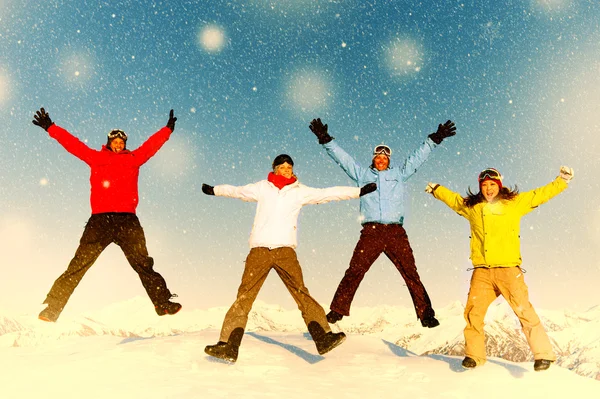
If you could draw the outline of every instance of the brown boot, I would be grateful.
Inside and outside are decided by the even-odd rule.
[[[346,335],[342,332],[338,333],[328,332],[326,333],[322,326],[315,321],[311,321],[308,325],[308,329],[320,355],[322,355],[330,351],[341,344],[346,339]]]
[[[242,338],[245,330],[239,327],[234,329],[230,335],[228,342],[220,341],[214,345],[210,345],[205,347],[205,353],[216,358],[222,359],[226,361],[234,363],[237,359]]]
[[[543,371],[548,369],[553,361],[544,359],[536,359],[534,363],[534,370],[537,371]]]

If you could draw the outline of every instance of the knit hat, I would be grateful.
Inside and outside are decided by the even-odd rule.
[[[274,171],[277,166],[278,166],[286,162],[292,166],[294,166],[294,163],[292,159],[289,155],[285,154],[281,154],[276,157],[275,158],[272,165]]]
[[[485,168],[479,175],[478,177],[479,187],[481,191],[481,186],[484,181],[488,180],[492,181],[498,185],[500,190],[503,187],[502,182],[503,177],[498,170],[497,170],[493,168]]]

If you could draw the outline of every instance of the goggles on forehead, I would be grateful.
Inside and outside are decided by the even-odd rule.
[[[484,170],[480,173],[478,178],[479,182],[483,181],[487,178],[494,180],[498,180],[502,182],[503,177],[498,170],[491,168],[489,168]]]
[[[120,138],[125,141],[127,140],[127,134],[123,131],[119,129],[112,129],[108,134],[108,138],[111,139]]]
[[[384,145],[379,145],[374,148],[373,153],[374,156],[382,154],[387,156],[390,157],[392,153],[392,151],[388,146]]]

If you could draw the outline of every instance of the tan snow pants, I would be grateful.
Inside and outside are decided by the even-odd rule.
[[[534,359],[556,360],[550,341],[539,318],[529,300],[527,286],[524,281],[523,273],[519,267],[485,268],[481,267],[474,270],[472,275],[469,293],[464,315],[467,324],[464,330],[465,344],[465,356],[474,359],[479,366],[486,362],[486,353],[484,331],[484,318],[490,304],[500,295],[504,297],[515,313],[519,320],[528,343],[534,355]]]
[[[331,331],[323,308],[315,299],[311,297],[308,290],[304,284],[302,271],[294,249],[289,247],[271,249],[264,247],[257,247],[252,249],[247,257],[244,271],[235,301],[226,314],[220,336],[220,341],[227,342],[232,331],[239,327],[245,329],[249,313],[256,298],[271,269],[275,270],[283,282],[295,301],[307,326],[311,321],[315,321],[322,326],[326,333]]]

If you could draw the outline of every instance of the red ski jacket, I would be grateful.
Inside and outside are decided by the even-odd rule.
[[[69,152],[89,165],[91,169],[90,181],[91,187],[91,194],[90,198],[92,214],[115,212],[135,213],[139,201],[138,192],[138,184],[139,168],[155,154],[170,137],[172,131],[168,127],[164,127],[153,135],[137,149],[132,151],[126,150],[116,153],[103,145],[101,150],[94,150],[64,129],[54,124],[48,130],[49,135],[56,140]]]

